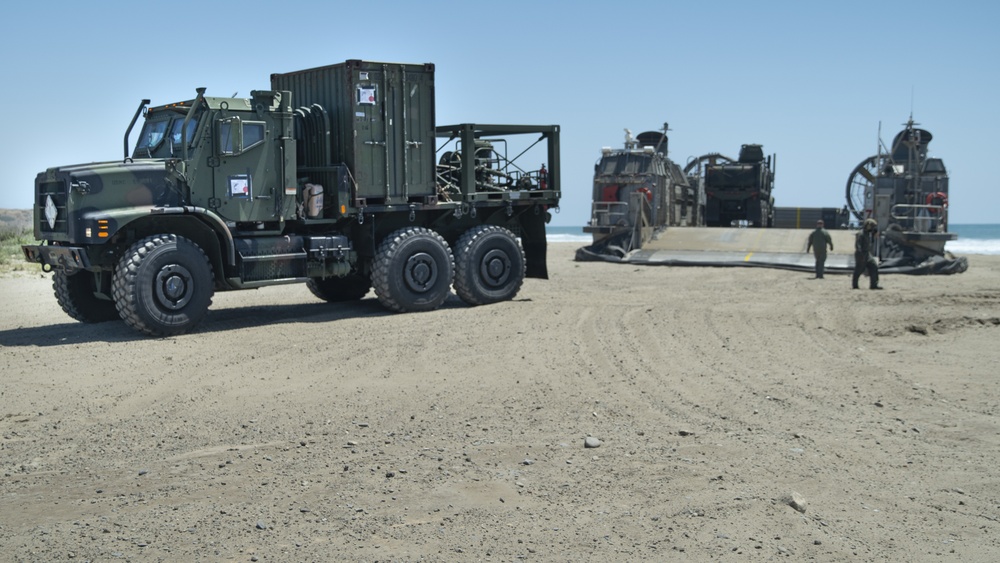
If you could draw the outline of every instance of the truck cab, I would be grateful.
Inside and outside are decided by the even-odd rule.
[[[192,189],[183,195],[183,203],[210,209],[239,229],[277,229],[283,219],[294,214],[295,178],[290,172],[295,170],[295,141],[292,135],[292,118],[289,92],[253,91],[250,98],[226,98],[202,97],[197,100],[150,108],[145,113],[145,121],[132,155],[134,162],[145,159],[180,160],[188,164],[185,169],[185,183]]]

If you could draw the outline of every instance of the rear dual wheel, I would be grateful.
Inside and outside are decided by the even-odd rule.
[[[447,242],[437,233],[430,229],[419,227],[409,227],[392,232],[379,246],[376,253],[371,281],[378,299],[383,306],[395,312],[429,311],[438,308],[448,297],[454,274],[454,260]]]
[[[520,243],[511,231],[498,226],[483,225],[468,230],[459,239],[453,256],[447,243],[438,233],[426,228],[405,228],[394,232],[381,243],[376,254],[371,282],[379,301],[388,309],[398,312],[423,311],[436,309],[446,300],[453,280],[456,294],[466,303],[472,305],[483,305],[512,299],[522,286],[526,269],[526,259]]]
[[[526,262],[523,250],[519,241],[512,232],[499,226],[483,225],[466,231],[459,240],[455,250],[456,271],[455,276],[455,290],[459,297],[465,302],[471,305],[480,305],[509,300],[515,296],[523,284]]]

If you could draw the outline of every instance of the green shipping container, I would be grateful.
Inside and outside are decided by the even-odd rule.
[[[271,89],[291,91],[297,126],[315,131],[325,127],[331,132],[329,140],[320,135],[304,135],[311,146],[299,147],[299,168],[347,164],[354,181],[351,204],[355,206],[404,204],[410,202],[425,202],[436,196],[435,171],[435,124],[434,65],[390,63],[350,60],[344,63],[271,76]]]

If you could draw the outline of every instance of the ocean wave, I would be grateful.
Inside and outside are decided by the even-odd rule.
[[[589,245],[592,241],[592,236],[588,235],[558,234],[547,234],[546,238],[548,242],[556,243],[563,242],[583,243]]]
[[[1000,255],[1000,239],[961,239],[954,241],[948,241],[945,245],[945,250],[957,255],[968,254]]]

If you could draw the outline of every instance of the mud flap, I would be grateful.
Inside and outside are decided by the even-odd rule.
[[[526,265],[525,275],[527,278],[548,279],[546,258],[547,252],[547,246],[545,226],[549,216],[548,211],[536,214],[528,213],[521,216],[521,242],[525,253]]]

